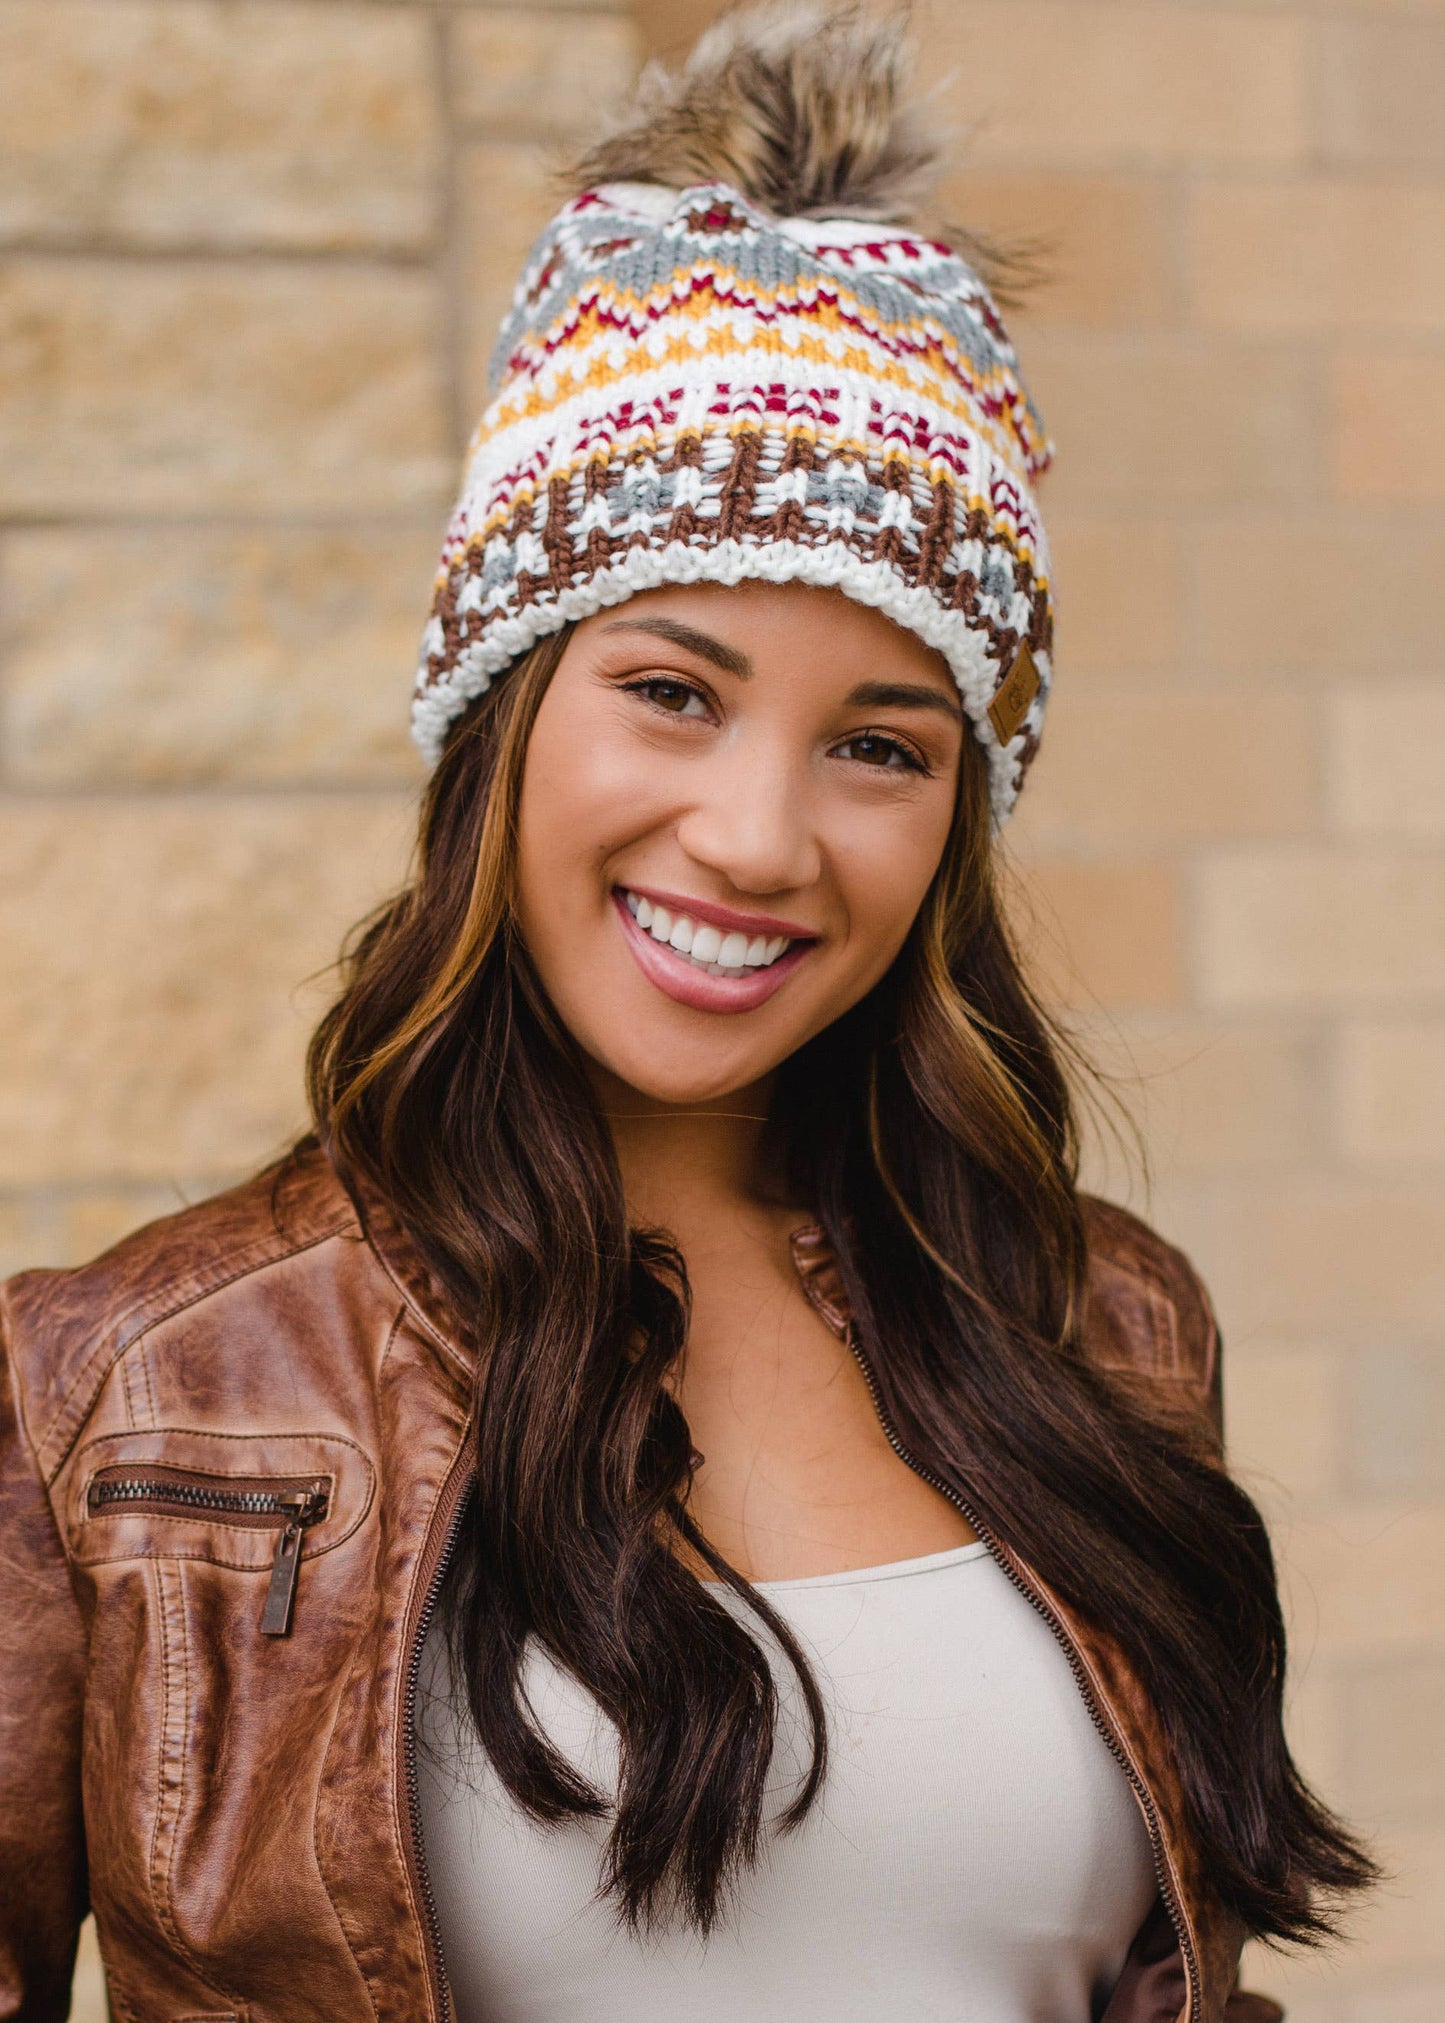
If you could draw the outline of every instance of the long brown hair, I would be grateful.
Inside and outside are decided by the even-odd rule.
[[[338,1169],[382,1188],[480,1344],[475,1421],[476,1478],[447,1596],[454,1658],[479,1738],[513,1797],[538,1819],[610,1815],[603,1882],[633,1923],[680,1914],[709,1930],[758,1844],[778,1704],[763,1644],[687,1567],[701,1559],[769,1629],[799,1677],[812,1733],[811,1761],[782,1825],[802,1819],[825,1779],[827,1729],[810,1666],[767,1601],[718,1556],[688,1515],[692,1441],[668,1382],[688,1335],[687,1270],[666,1231],[630,1228],[614,1151],[576,1047],[545,998],[511,912],[517,809],[528,737],[566,634],[535,647],[458,721],[425,796],[415,878],[360,934],[348,958],[343,992],[313,1039],[308,1078],[317,1131]],[[771,1124],[779,1172],[831,1239],[889,1411],[911,1449],[1064,1597],[1114,1637],[1137,1670],[1171,1738],[1199,1850],[1217,1893],[1256,1935],[1310,1941],[1330,1931],[1330,1900],[1370,1880],[1370,1860],[1302,1782],[1282,1737],[1285,1637],[1264,1522],[1203,1441],[1126,1396],[1085,1363],[1076,1330],[1088,1250],[1077,1190],[1074,1115],[1058,1047],[1019,970],[998,896],[982,753],[967,741],[951,838],[901,955],[874,991],[782,1066]],[[593,1695],[621,1737],[616,1803],[583,1782],[537,1728],[520,1686],[527,1638],[537,1638]]]

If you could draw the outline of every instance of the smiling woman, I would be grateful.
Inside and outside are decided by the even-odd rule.
[[[1265,2023],[1278,2011],[1235,1985],[1245,1936],[1315,1942],[1371,1864],[1295,1771],[1281,1729],[1285,1642],[1265,1528],[1221,1456],[1218,1330],[1191,1266],[1130,1215],[1078,1193],[1074,1117],[1059,1044],[1020,970],[997,894],[994,845],[1036,751],[1053,670],[1049,561],[1034,489],[1049,452],[985,279],[915,222],[906,191],[928,154],[900,98],[899,24],[797,4],[734,14],[584,169],[522,275],[439,571],[412,717],[431,772],[412,882],[359,931],[308,1061],[314,1133],[253,1183],[140,1233],[88,1268],[8,1285],[0,1466],[11,1599],[0,1677],[0,2013],[55,2015],[88,1891],[119,2016],[226,2023],[370,2015],[481,2023],[959,2016],[994,2023]]]

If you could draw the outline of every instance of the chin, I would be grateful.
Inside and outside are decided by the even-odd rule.
[[[672,1107],[695,1107],[712,1103],[750,1087],[767,1077],[787,1057],[720,1061],[714,1049],[709,1058],[699,1058],[703,1049],[668,1056],[662,1048],[641,1058],[631,1047],[615,1051],[599,1049],[592,1055],[609,1074],[651,1102]]]

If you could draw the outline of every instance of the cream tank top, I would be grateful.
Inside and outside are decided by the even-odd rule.
[[[454,1709],[443,1637],[427,1637],[418,1702],[418,1762],[424,1846],[459,2023],[847,2023],[1087,2023],[1099,2015],[1156,1892],[1147,1834],[1127,1780],[1095,1726],[1053,1633],[979,1543],[893,1565],[759,1585],[803,1642],[828,1705],[830,1762],[822,1794],[800,1829],[771,1836],[729,1922],[705,1943],[686,1929],[633,1940],[596,1893],[605,1822],[575,1821],[548,1831],[518,1811]],[[534,1646],[526,1662],[526,1692],[545,1733],[597,1788],[616,1791],[616,1731],[579,1684]],[[783,1708],[768,1793],[774,1817],[795,1787],[802,1727],[789,1668],[775,1662]]]

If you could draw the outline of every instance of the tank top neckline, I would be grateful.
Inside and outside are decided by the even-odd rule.
[[[764,1594],[882,1582],[937,1571],[987,1556],[987,1548],[980,1539],[961,1546],[930,1554],[897,1561],[807,1576],[755,1581],[751,1585]],[[725,1591],[723,1583],[709,1581],[702,1584],[709,1589]]]

